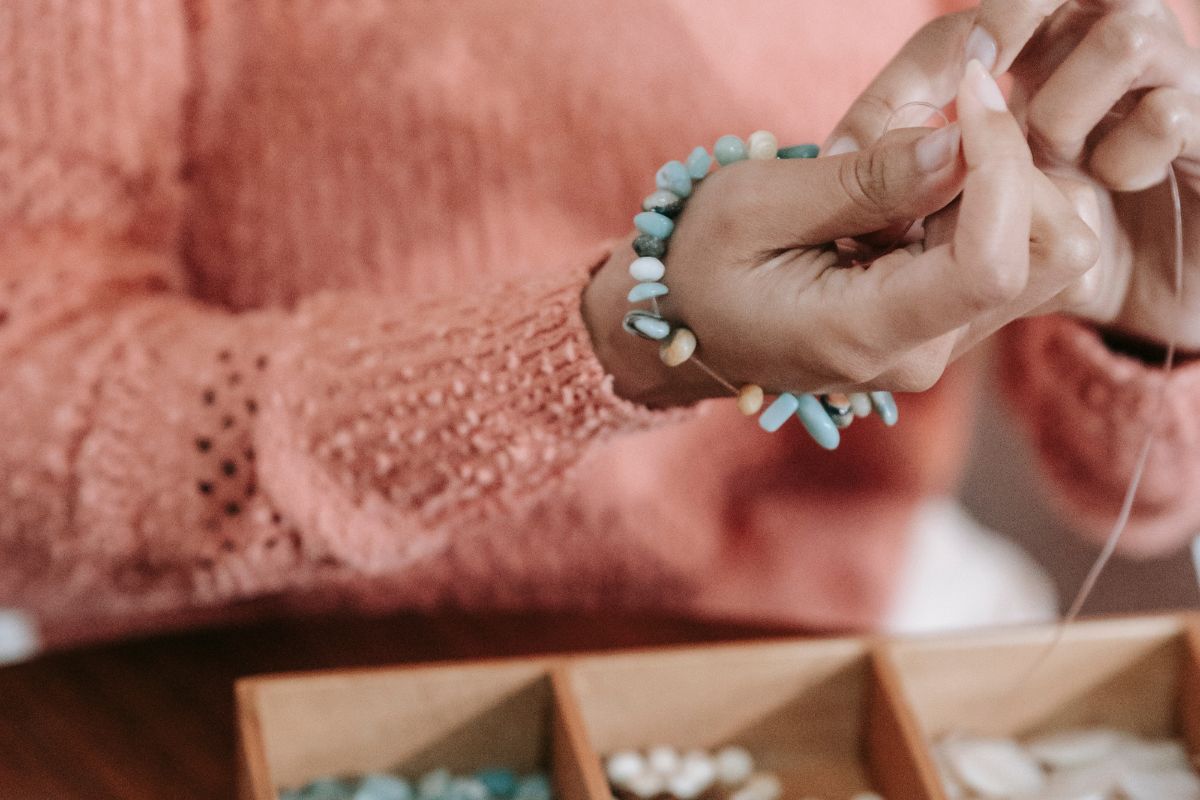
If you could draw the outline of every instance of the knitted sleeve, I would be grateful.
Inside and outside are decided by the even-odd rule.
[[[304,585],[324,570],[386,568],[441,546],[445,532],[488,514],[509,513],[535,500],[598,439],[664,418],[618,398],[592,352],[579,307],[580,294],[601,250],[529,284],[481,286],[471,292],[430,298],[332,294],[311,299],[294,312],[264,311],[233,314],[191,299],[177,247],[181,208],[181,135],[188,88],[188,19],[176,3],[113,0],[105,3],[0,3],[0,443],[0,604],[26,606],[47,617],[85,611],[99,616],[215,603]]]
[[[1151,555],[1177,548],[1200,531],[1200,399],[1200,362],[1185,363],[1169,377],[1151,364],[1111,351],[1093,329],[1062,316],[1024,320],[1004,332],[1001,364],[1006,390],[1032,435],[1052,495],[1080,531],[1098,540],[1109,534],[1149,430],[1158,432],[1121,546],[1129,554]]]

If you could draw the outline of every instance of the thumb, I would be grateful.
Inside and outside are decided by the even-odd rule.
[[[961,190],[965,174],[965,164],[961,155],[959,126],[955,123],[932,131],[920,128],[891,131],[865,150],[807,161],[788,162],[807,169],[803,182],[803,203],[806,207],[803,235],[805,244],[817,244],[868,233],[923,217],[945,207]]]

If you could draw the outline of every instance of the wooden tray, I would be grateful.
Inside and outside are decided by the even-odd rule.
[[[327,775],[391,769],[413,777],[438,765],[461,773],[497,765],[549,771],[561,800],[611,800],[600,758],[616,748],[669,744],[680,748],[743,744],[784,782],[784,799],[814,795],[836,800],[872,788],[891,800],[944,800],[929,743],[946,732],[1023,734],[1070,726],[1100,724],[1151,736],[1183,735],[1193,752],[1200,752],[1200,616],[1174,615],[1089,621],[1070,626],[1049,656],[1044,656],[1058,629],[1049,626],[1002,629],[976,634],[894,640],[864,638],[810,639],[647,650],[620,654],[326,672],[249,678],[237,683],[243,799],[275,800],[277,787],[290,788]]]

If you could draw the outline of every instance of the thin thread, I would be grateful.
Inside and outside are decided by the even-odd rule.
[[[1157,439],[1158,432],[1152,423],[1140,451],[1117,518],[1103,548],[1087,575],[1066,614],[1056,626],[1051,640],[1013,687],[1014,692],[1022,689],[1049,658],[1063,639],[1067,627],[1076,620],[1095,587],[1101,574],[1113,556],[1130,519],[1134,502],[1144,474],[1149,455]],[[1174,239],[1174,303],[1170,333],[1162,368],[1163,380],[1157,403],[1157,413],[1151,419],[1161,419],[1167,403],[1169,389],[1167,380],[1173,371],[1182,315],[1183,287],[1183,237],[1182,206],[1175,169],[1172,163],[1167,170],[1167,180],[1173,205]]]
[[[718,383],[729,391],[735,396],[739,395],[739,390],[732,384],[716,372],[697,357],[694,355],[688,360],[700,368]]]

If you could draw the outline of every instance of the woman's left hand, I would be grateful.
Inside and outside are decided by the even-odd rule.
[[[1034,159],[1074,202],[1079,214],[1101,235],[1102,251],[1096,266],[1071,287],[1037,309],[1037,313],[1064,311],[1158,343],[1174,335],[1174,214],[1165,172],[1174,163],[1182,202],[1184,262],[1188,271],[1178,335],[1181,348],[1200,351],[1200,130],[1200,54],[1186,44],[1177,21],[1159,0],[1099,0],[1072,2],[1045,0],[1014,4],[1008,0],[984,0],[978,10],[940,17],[917,33],[854,104],[830,137],[832,141],[866,143],[882,133],[893,110],[915,99],[942,105],[950,101],[965,57],[971,55],[1001,70],[1011,62],[1014,81],[1011,105],[1027,127]]]

